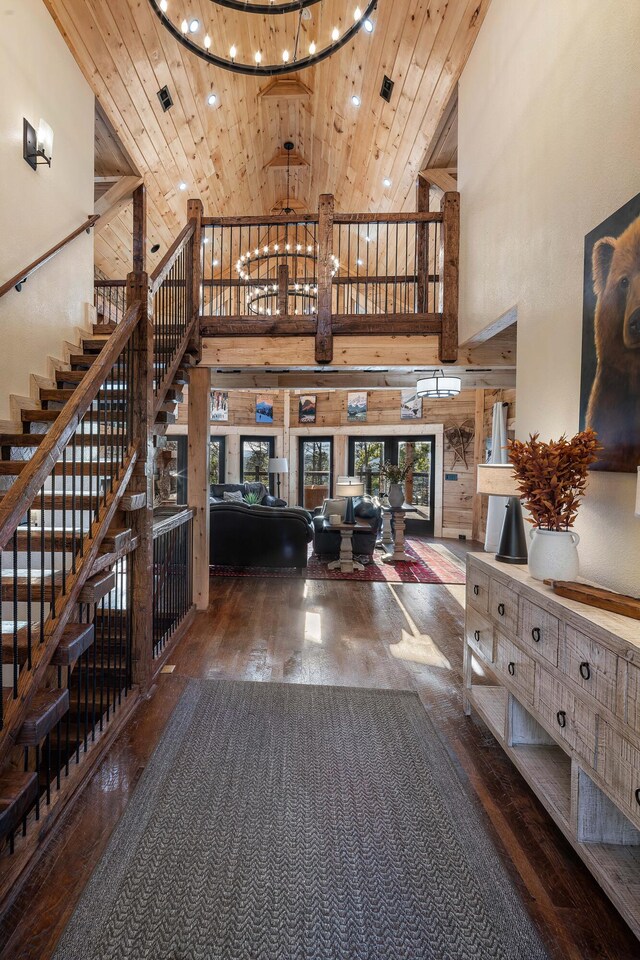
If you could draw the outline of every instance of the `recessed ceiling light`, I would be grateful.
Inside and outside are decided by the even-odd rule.
[[[199,20],[197,18],[193,18],[189,23],[189,32],[193,33],[197,32],[200,26]]]
[[[214,93],[210,93],[207,99],[207,103],[211,106],[213,106],[216,102],[217,98],[215,94]]]
[[[351,98],[351,102],[353,106],[359,107],[361,103],[361,101],[360,97],[354,94]]]
[[[386,176],[383,180],[383,185],[388,188],[389,187],[391,186],[391,180],[387,177]]]
[[[181,182],[179,185],[179,189],[184,192],[187,188],[187,184],[185,182]]]
[[[363,23],[364,28],[366,32],[371,33],[373,32],[374,28],[374,24],[372,20],[368,18],[366,18]]]

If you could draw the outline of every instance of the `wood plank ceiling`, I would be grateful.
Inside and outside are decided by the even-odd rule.
[[[380,0],[374,15],[375,29],[371,36],[362,30],[343,49],[325,61],[298,74],[307,90],[290,97],[269,79],[239,75],[211,66],[182,47],[162,26],[146,0],[44,0],[130,158],[148,188],[149,242],[162,245],[158,255],[148,257],[151,270],[184,225],[187,197],[201,197],[207,214],[262,214],[280,206],[286,195],[286,170],[275,161],[285,140],[293,140],[299,160],[290,176],[296,207],[315,211],[320,193],[335,193],[337,209],[356,211],[414,210],[416,176],[425,165],[435,138],[441,136],[460,74],[488,8],[488,0]],[[186,16],[197,16],[225,52],[233,41],[240,50],[252,50],[257,42],[247,29],[248,15],[220,8],[210,0],[169,0]],[[96,265],[108,276],[122,278],[130,267],[130,218],[124,210],[96,234]],[[321,20],[314,28],[328,32],[334,23],[342,29],[352,16],[356,0],[325,0],[311,8]],[[175,105],[164,114],[156,93],[166,83]],[[384,74],[396,83],[389,104],[378,95]],[[275,50],[279,52],[286,42],[275,33]],[[361,97],[361,107],[351,105],[353,93]],[[212,91],[217,99],[213,108],[206,100]],[[313,26],[305,26],[309,43]]]

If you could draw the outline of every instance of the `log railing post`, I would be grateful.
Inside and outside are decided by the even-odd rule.
[[[332,317],[332,270],[334,198],[331,194],[320,195],[319,208],[318,233],[318,275],[317,320],[315,354],[316,362],[320,364],[332,363],[333,355]]]
[[[416,289],[416,314],[428,313],[428,287],[429,267],[428,252],[429,248],[428,239],[429,223],[416,223],[415,241]],[[418,213],[429,212],[430,194],[430,185],[422,176],[418,176],[416,187],[416,209]]]
[[[210,388],[211,380],[209,367],[191,367],[189,373],[188,410],[188,493],[189,505],[193,511],[193,601],[197,610],[206,610],[209,602],[209,448]]]
[[[442,311],[442,331],[440,339],[440,362],[445,363],[455,363],[458,356],[458,319],[460,200],[458,192],[446,192],[443,197],[441,210],[443,215],[442,234],[442,250],[440,276]]]
[[[287,262],[278,266],[278,291],[277,298],[278,310],[280,317],[287,317],[289,312],[288,301],[289,279],[289,270]]]
[[[144,184],[140,184],[133,193],[133,215],[132,246],[133,256],[132,269],[134,273],[139,274],[146,272],[146,225],[147,221],[146,212],[146,190]]]
[[[152,675],[153,641],[153,477],[154,462],[153,435],[154,411],[153,378],[154,365],[152,313],[152,301],[147,273],[133,272],[127,276],[127,306],[139,300],[142,306],[140,318],[134,335],[132,416],[133,426],[133,442],[137,449],[138,457],[128,489],[132,493],[146,493],[145,507],[132,513],[132,534],[138,538],[137,548],[129,556],[130,599],[132,679],[144,694],[148,689]]]
[[[189,311],[188,320],[195,318],[195,325],[193,341],[191,345],[194,349],[199,363],[201,356],[201,339],[199,325],[199,319],[201,312],[202,266],[202,227],[203,205],[200,199],[190,199],[187,204],[187,221],[194,220],[194,230],[191,241],[192,247],[192,255],[189,268],[188,285],[188,301]]]

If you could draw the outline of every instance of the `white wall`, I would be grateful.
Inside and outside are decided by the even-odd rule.
[[[459,187],[461,194],[461,340],[465,340],[516,305],[518,322],[517,429],[519,438],[538,430],[545,439],[578,430],[584,235],[640,191],[640,1],[633,0],[493,0],[460,82],[459,115]],[[640,595],[640,520],[633,517],[635,476],[619,474],[593,474],[576,528],[582,538],[580,549],[582,575],[624,591]]]
[[[93,211],[94,97],[42,0],[0,0],[0,227],[0,283],[5,281],[72,231]],[[93,237],[84,234],[32,277],[19,293],[10,290],[0,301],[0,419],[9,419],[9,393],[29,395],[29,373],[48,375],[47,355],[61,357],[63,340],[74,338],[74,327],[84,323],[86,304],[93,302]],[[22,158],[23,116],[37,128],[41,116],[54,130],[53,161],[51,168],[40,165],[35,173]]]

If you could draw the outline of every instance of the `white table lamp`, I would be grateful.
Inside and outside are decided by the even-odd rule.
[[[508,563],[523,564],[527,562],[528,555],[518,486],[512,464],[478,464],[477,469],[477,492],[482,494],[509,497],[506,509],[496,559]]]
[[[353,500],[353,496],[361,496],[364,492],[364,483],[356,477],[341,477],[336,485],[336,496],[347,498],[347,504],[344,521],[351,524],[355,523],[355,518]]]

